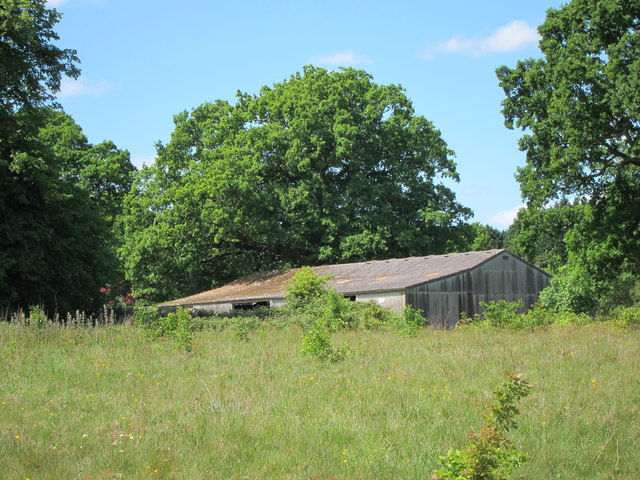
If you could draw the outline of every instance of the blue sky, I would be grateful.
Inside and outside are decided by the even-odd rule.
[[[546,9],[559,7],[563,2],[552,0],[517,1],[509,0],[476,1],[468,0],[323,1],[193,0],[173,1],[107,0],[50,0],[47,4],[64,14],[57,28],[61,47],[77,49],[83,75],[76,81],[65,80],[58,98],[67,113],[73,116],[93,144],[109,139],[130,152],[135,165],[153,163],[156,141],[167,142],[173,129],[172,116],[218,98],[233,101],[237,90],[257,94],[261,86],[283,81],[309,63],[331,69],[350,66],[367,70],[378,84],[402,84],[416,111],[434,123],[455,154],[461,182],[451,185],[460,202],[475,211],[475,221],[506,229],[522,202],[514,176],[517,166],[524,164],[524,154],[517,149],[519,133],[505,129],[499,105],[504,97],[494,73],[499,65],[515,66],[516,60],[538,56],[536,26],[544,21]]]

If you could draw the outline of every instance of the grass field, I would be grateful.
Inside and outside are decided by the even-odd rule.
[[[334,345],[349,344],[351,355],[339,363],[324,363],[300,354],[300,332],[297,328],[251,332],[246,342],[228,332],[198,332],[191,353],[180,353],[167,341],[147,339],[139,329],[122,327],[94,329],[43,329],[5,324],[0,326],[0,476],[4,479],[106,479],[127,478],[234,479],[429,479],[440,455],[465,445],[467,432],[482,425],[482,417],[504,370],[519,372],[536,387],[522,402],[518,429],[510,436],[531,460],[515,472],[515,479],[640,479],[640,329],[621,330],[599,325],[542,329],[534,332],[463,328],[452,331],[425,331],[410,339],[390,332],[345,332],[333,335]]]

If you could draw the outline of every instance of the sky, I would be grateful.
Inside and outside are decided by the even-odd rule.
[[[472,220],[506,230],[522,203],[518,184],[514,177],[517,167],[525,164],[525,154],[516,145],[521,132],[506,129],[500,109],[504,96],[494,72],[502,64],[513,68],[518,60],[540,56],[536,27],[544,21],[546,11],[567,2],[552,0],[515,1],[511,0],[451,0],[447,2],[427,0],[325,0],[321,1],[247,0],[184,0],[178,3],[166,0],[48,0],[48,5],[63,14],[56,28],[60,46],[77,50],[82,73],[78,80],[64,79],[57,100],[81,127],[92,144],[108,140],[129,151],[136,166],[153,164],[157,142],[167,143],[173,130],[173,116],[219,98],[234,103],[237,90],[256,95],[262,86],[281,82],[310,64],[329,69],[352,67],[366,70],[377,84],[401,84],[417,113],[432,121],[455,154],[460,183],[446,183],[455,191],[458,201],[475,212]]]

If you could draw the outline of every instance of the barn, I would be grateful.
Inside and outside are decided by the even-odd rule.
[[[345,296],[355,301],[365,302],[372,301],[399,313],[408,305],[421,310],[434,327],[451,328],[457,323],[461,313],[471,316],[480,312],[480,303],[499,300],[514,301],[522,298],[527,308],[537,301],[539,292],[549,284],[550,275],[502,248],[485,251],[426,256],[311,267],[320,276],[330,275],[329,285]],[[262,306],[275,307],[283,304],[287,286],[298,269],[283,270],[250,274],[222,287],[161,304],[165,309],[180,306],[204,313],[223,313],[241,309],[249,309]]]

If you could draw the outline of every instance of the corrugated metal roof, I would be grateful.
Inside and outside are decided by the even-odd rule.
[[[312,267],[321,276],[332,275],[328,283],[340,293],[349,294],[400,290],[471,269],[502,253],[502,249],[495,250],[404,258]],[[291,269],[278,271],[250,274],[222,287],[161,304],[165,306],[192,305],[198,304],[255,301],[276,298],[283,298],[288,284],[298,269]]]

